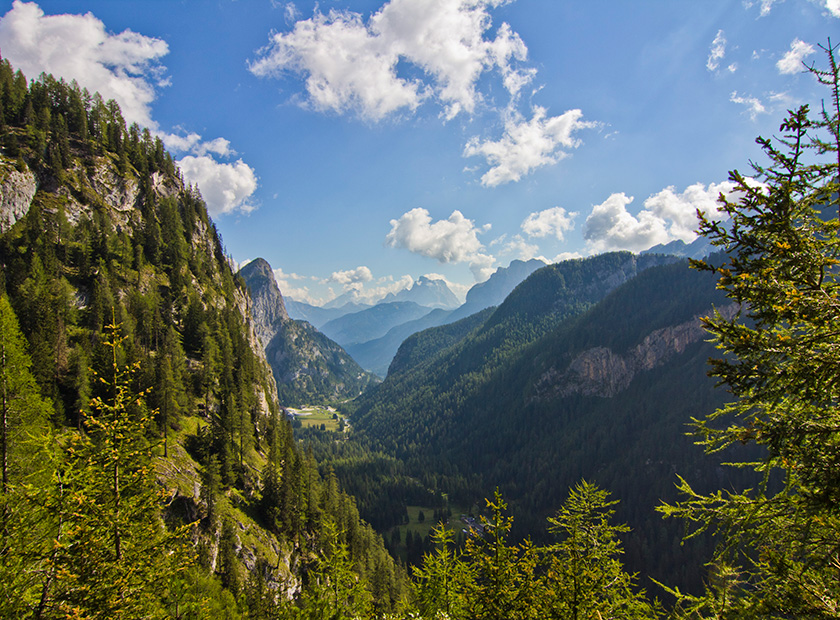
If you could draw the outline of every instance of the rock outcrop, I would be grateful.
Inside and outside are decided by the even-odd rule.
[[[622,354],[617,353],[604,346],[587,349],[575,356],[564,370],[552,367],[542,375],[536,385],[537,399],[546,399],[576,394],[609,398],[626,389],[638,374],[663,365],[684,351],[687,347],[708,337],[699,316],[686,322],[656,330],[647,335],[639,344]],[[733,316],[738,306],[733,304],[719,310],[725,316]]]
[[[239,273],[244,279],[251,294],[250,312],[254,329],[264,350],[276,383],[281,403],[287,405],[298,405],[351,398],[356,396],[376,379],[374,375],[365,371],[337,344],[306,322],[291,319],[287,313],[282,295],[269,264],[261,257],[244,266]]]
[[[18,170],[10,161],[3,161],[0,167],[0,232],[6,231],[18,220],[28,212],[37,190],[37,179],[28,167],[24,167],[23,171]]]

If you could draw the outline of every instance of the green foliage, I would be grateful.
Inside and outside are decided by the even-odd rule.
[[[348,438],[298,433],[333,467],[343,487],[357,498],[362,516],[383,532],[401,523],[407,505],[471,507],[497,484],[517,516],[512,535],[516,541],[531,535],[536,545],[550,541],[543,525],[578,479],[587,478],[622,498],[617,517],[633,527],[625,539],[626,563],[631,570],[660,579],[673,579],[683,588],[702,589],[702,560],[712,550],[709,535],[683,543],[680,524],[662,521],[653,509],[662,500],[676,499],[673,470],[696,472],[698,485],[705,490],[724,484],[738,489],[753,483],[748,472],[726,472],[721,479],[716,459],[705,456],[685,434],[686,421],[720,405],[725,397],[706,375],[706,360],[713,352],[694,318],[728,302],[711,275],[690,270],[687,261],[649,258],[653,265],[641,271],[630,254],[618,254],[548,268],[547,275],[537,271],[517,288],[500,324],[485,328],[496,309],[468,331],[461,325],[426,330],[403,343],[404,359],[382,385],[362,396],[350,417],[352,431]],[[573,360],[590,351],[604,352],[605,363],[620,356],[632,370],[634,352],[650,336],[655,345],[652,367],[636,370],[632,380],[610,393],[600,389],[621,383],[622,366],[604,364],[604,382],[565,392],[561,379]],[[554,324],[543,314],[520,314],[532,296],[545,308],[563,315]],[[573,312],[581,289],[593,297],[591,308],[580,314]],[[681,338],[687,324],[698,342],[668,341],[671,332]],[[447,341],[457,333],[461,340],[436,350],[435,340]],[[439,351],[426,361],[412,352]],[[505,351],[495,346],[484,348],[494,338],[500,338]],[[608,280],[616,288],[592,291]],[[533,330],[533,341],[517,338]],[[657,356],[671,353],[672,357],[656,363]],[[544,300],[555,295],[556,305]],[[614,285],[632,275],[622,286]]]
[[[663,508],[664,514],[685,519],[692,532],[712,530],[721,542],[712,560],[709,585],[703,597],[680,596],[679,601],[687,617],[834,618],[840,613],[840,589],[837,578],[840,481],[837,346],[840,329],[840,271],[838,155],[840,151],[840,72],[831,43],[825,49],[830,70],[809,69],[830,90],[830,100],[817,119],[811,119],[807,105],[790,112],[780,127],[781,138],[757,140],[770,163],[754,167],[754,179],[733,171],[730,177],[740,191],[740,200],[723,202],[728,224],[703,219],[702,232],[728,252],[723,264],[698,263],[697,267],[714,272],[727,296],[741,304],[742,312],[733,318],[717,314],[705,323],[725,357],[713,362],[711,373],[727,386],[735,400],[696,423],[698,438],[713,455],[735,443],[753,443],[762,448],[761,458],[735,465],[759,471],[763,482],[748,492],[700,493],[682,479],[683,501]]]
[[[584,480],[572,489],[568,499],[555,516],[549,518],[549,531],[559,537],[561,541],[545,549],[550,558],[546,581],[550,585],[546,594],[545,603],[551,617],[560,617],[572,620],[595,617],[596,613],[602,617],[651,618],[657,615],[656,608],[646,601],[643,592],[634,588],[632,576],[625,572],[620,559],[621,551],[619,536],[630,531],[627,526],[610,524],[617,501],[608,501],[608,492],[597,488]]]
[[[49,529],[43,526],[48,516],[44,511],[35,507],[32,500],[41,486],[47,484],[50,476],[50,455],[47,444],[42,440],[48,429],[49,404],[41,399],[35,380],[30,371],[31,362],[16,318],[7,298],[4,294],[0,299],[0,458],[2,462],[2,477],[0,481],[0,617],[22,617],[34,606],[38,605],[42,590],[42,580],[33,567],[44,568],[43,557],[50,545]]]
[[[104,344],[111,352],[110,374],[96,377],[108,395],[91,400],[91,415],[85,419],[85,434],[74,437],[67,449],[67,462],[63,470],[60,503],[62,529],[57,541],[57,562],[60,578],[56,580],[54,597],[56,608],[70,610],[92,618],[111,618],[121,615],[159,615],[158,606],[166,591],[169,577],[182,569],[186,556],[179,549],[181,532],[168,533],[163,528],[160,518],[160,495],[155,482],[151,446],[145,437],[152,418],[142,395],[131,389],[131,374],[136,368],[122,366],[119,361],[119,350],[123,339],[117,335],[118,326],[109,325],[110,335]]]
[[[377,600],[378,610],[392,610],[403,596],[405,577],[370,526],[361,522],[352,498],[321,479],[316,462],[296,447],[287,422],[274,420],[276,440],[268,430],[277,407],[264,358],[250,347],[243,281],[234,277],[217,231],[196,188],[185,187],[161,141],[135,125],[127,128],[117,104],[45,75],[30,84],[5,61],[0,61],[0,167],[34,173],[39,187],[28,213],[0,235],[1,284],[21,322],[22,341],[14,340],[12,358],[17,374],[7,374],[0,358],[0,376],[18,391],[14,407],[7,418],[8,492],[1,497],[6,531],[0,547],[0,617],[187,617],[191,618],[292,617],[302,601],[278,597],[275,580],[306,580],[326,539],[322,518],[336,522],[357,584]],[[262,508],[276,516],[272,537],[255,524],[263,576],[245,574],[241,549],[239,523],[262,518]],[[179,535],[181,525],[201,516],[206,511],[208,527],[194,529],[192,542],[203,555],[202,565],[190,565]],[[275,445],[278,493],[261,500],[259,472]],[[135,183],[139,191],[135,210],[116,203],[105,184]],[[173,478],[204,470],[200,497],[194,498]],[[0,335],[7,344],[7,311],[0,298]],[[219,575],[209,574],[210,557],[218,558]],[[197,466],[181,448],[182,441],[199,462]],[[225,535],[215,545],[219,523]],[[164,502],[160,484],[171,492]],[[28,368],[31,377],[15,384]],[[44,413],[52,402],[51,421]]]
[[[462,551],[453,544],[453,534],[442,524],[434,529],[434,539],[439,549],[426,555],[422,565],[413,569],[416,594],[416,610],[425,618],[473,619],[604,618],[651,619],[662,615],[659,605],[648,602],[643,592],[638,590],[632,576],[625,572],[619,558],[621,552],[619,535],[628,532],[627,526],[610,524],[614,502],[607,501],[608,493],[584,481],[575,487],[555,517],[549,519],[549,529],[560,537],[560,542],[542,547],[535,546],[529,541],[513,545],[509,540],[513,519],[506,514],[506,503],[497,491],[493,500],[487,500],[488,515],[473,527]]]
[[[310,584],[302,597],[299,616],[303,620],[349,620],[371,617],[372,607],[371,596],[364,583],[354,571],[347,545],[342,540],[336,524],[328,519],[323,523],[324,544],[318,556],[314,569],[310,574]]]

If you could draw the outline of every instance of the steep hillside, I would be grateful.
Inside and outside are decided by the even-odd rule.
[[[520,351],[563,321],[584,311],[599,301],[610,291],[648,267],[675,260],[659,256],[638,257],[628,253],[614,253],[547,266],[535,272],[515,289],[508,297],[469,338],[457,342],[426,360],[411,372],[404,372],[389,378],[375,390],[361,398],[356,426],[371,435],[392,442],[395,438],[394,433],[402,433],[425,444],[442,430],[439,426],[450,424],[454,404],[480,391],[494,371],[504,365]],[[443,419],[430,420],[426,417],[436,410],[448,412]],[[436,328],[425,332],[423,337],[436,339]]]
[[[340,401],[355,397],[376,381],[375,377],[361,368],[339,345],[325,336],[308,323],[291,319],[286,312],[283,298],[269,264],[263,259],[256,259],[241,269],[239,273],[243,278],[254,300],[251,309],[255,327],[272,370],[281,404],[291,406]]]
[[[98,617],[173,617],[187,609],[203,609],[203,617],[243,617],[258,608],[277,617],[281,606],[316,604],[317,593],[306,585],[323,566],[323,549],[347,551],[345,569],[355,571],[360,587],[386,609],[395,604],[404,577],[370,527],[360,521],[354,500],[339,490],[334,475],[321,476],[316,462],[296,449],[288,423],[279,416],[275,384],[250,318],[252,301],[243,282],[233,274],[220,239],[197,189],[185,186],[170,155],[148,130],[126,126],[117,105],[46,75],[31,84],[5,61],[0,61],[0,251],[2,286],[0,321],[3,334],[23,333],[27,345],[15,348],[20,373],[30,373],[36,393],[10,393],[29,410],[18,418],[2,418],[3,435],[30,442],[30,452],[18,448],[7,467],[7,443],[3,441],[3,539],[0,549],[0,615],[8,617]],[[28,381],[6,384],[21,391]],[[13,475],[29,468],[26,481]],[[50,415],[32,423],[41,410]],[[10,371],[2,357],[0,372]]]
[[[723,471],[685,436],[687,421],[713,410],[724,397],[706,376],[706,359],[713,354],[697,317],[726,304],[710,276],[691,271],[685,263],[645,263],[641,256],[613,255],[546,267],[522,283],[498,309],[486,316],[417,334],[403,345],[385,382],[363,397],[353,424],[364,439],[410,465],[407,474],[422,477],[435,489],[447,492],[455,505],[469,505],[498,486],[517,514],[518,533],[538,535],[546,516],[556,509],[570,486],[583,477],[611,490],[621,502],[620,516],[635,530],[627,539],[629,567],[695,590],[700,582],[699,570],[684,571],[682,566],[700,566],[704,540],[680,548],[681,528],[663,523],[653,509],[661,499],[674,497],[674,472],[692,472],[692,480],[711,489],[721,484]],[[735,485],[737,477],[722,481]]]

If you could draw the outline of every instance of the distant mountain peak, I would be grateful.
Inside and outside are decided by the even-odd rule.
[[[443,279],[430,277],[426,275],[421,275],[410,288],[402,290],[396,293],[390,293],[378,303],[386,303],[410,301],[422,306],[433,308],[453,309],[460,305],[459,301]]]

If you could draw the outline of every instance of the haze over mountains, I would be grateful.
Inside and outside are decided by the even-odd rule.
[[[491,306],[498,305],[523,280],[535,270],[546,265],[542,260],[532,259],[528,261],[514,260],[507,268],[500,268],[486,281],[475,285],[468,291],[465,303],[461,304],[443,280],[421,276],[412,287],[388,295],[373,306],[353,302],[350,295],[339,297],[323,307],[319,307],[285,298],[285,306],[292,318],[307,321],[341,346],[365,369],[384,377],[392,359],[403,340],[415,332],[455,321]]]

